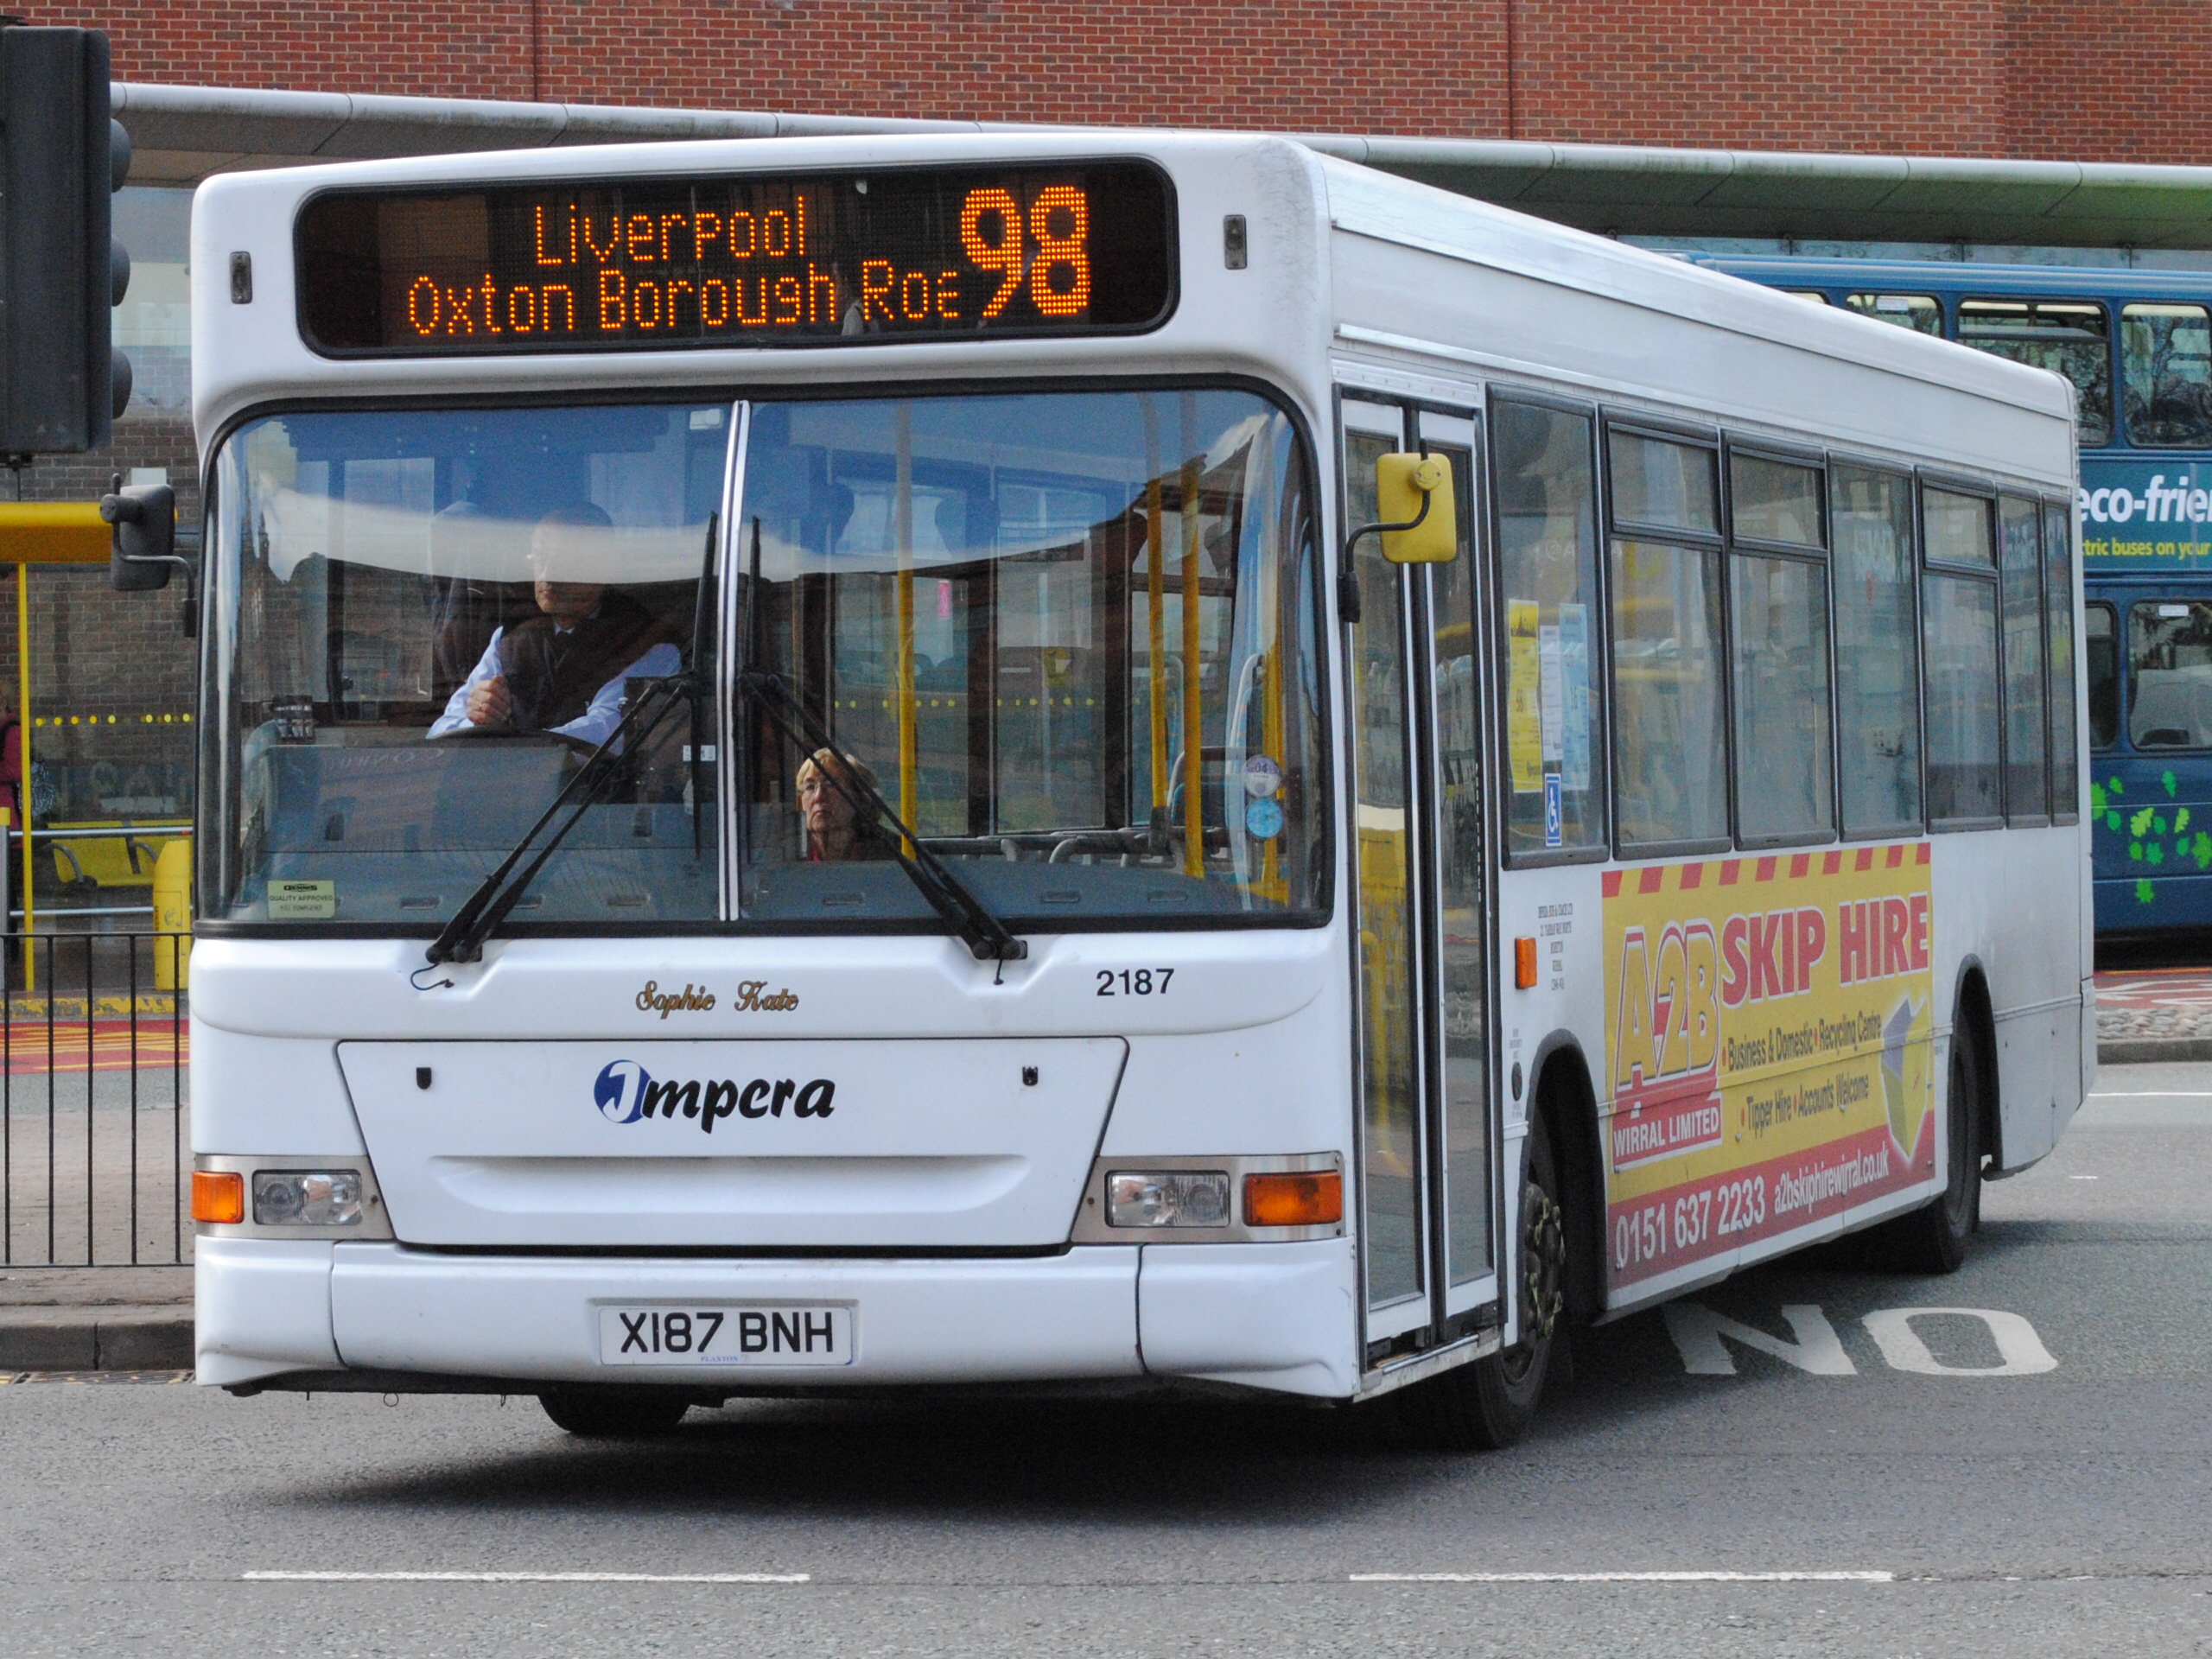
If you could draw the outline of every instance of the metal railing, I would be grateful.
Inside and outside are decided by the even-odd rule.
[[[22,1268],[182,1264],[191,1260],[188,1002],[189,937],[172,933],[0,935],[10,989],[0,1000],[0,1265]]]

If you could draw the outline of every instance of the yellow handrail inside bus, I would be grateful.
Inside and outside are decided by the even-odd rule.
[[[1185,839],[1184,868],[1186,876],[1204,877],[1203,818],[1199,588],[1199,495],[1201,457],[1186,452],[1195,446],[1195,413],[1189,393],[1184,395],[1186,454],[1181,477],[1182,570],[1179,606],[1182,623]]]
[[[1147,454],[1147,540],[1151,805],[1154,813],[1166,806],[1169,792],[1167,719],[1164,649],[1163,495],[1157,411],[1151,397],[1144,398]]]

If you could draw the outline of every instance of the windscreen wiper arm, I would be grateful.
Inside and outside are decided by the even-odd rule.
[[[902,820],[878,788],[855,767],[824,766],[819,773],[861,816],[874,817],[897,832],[892,855],[950,931],[965,943],[976,959],[1003,963],[1026,959],[1028,949]],[[831,734],[793,691],[782,675],[772,670],[747,669],[735,676],[738,694],[756,702],[785,736],[806,754],[823,750],[841,753]]]
[[[505,919],[616,770],[627,736],[640,732],[640,747],[650,741],[668,713],[681,704],[697,701],[696,676],[688,672],[667,677],[632,677],[626,687],[643,689],[633,699],[626,690],[626,710],[615,728],[571,776],[531,829],[454,913],[425,953],[429,965],[481,960],[483,944]],[[524,855],[565,806],[569,810],[537,855],[517,873]]]

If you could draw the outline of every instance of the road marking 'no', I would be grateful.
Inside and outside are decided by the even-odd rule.
[[[1893,1370],[1922,1375],[1983,1377],[2034,1375],[2055,1370],[2057,1364],[2026,1318],[2008,1311],[1955,1307],[1916,1306],[1875,1310],[1864,1315],[1861,1321],[1887,1364]],[[1734,1376],[1738,1370],[1726,1343],[1768,1355],[1810,1375],[1856,1376],[1857,1370],[1821,1306],[1808,1304],[1783,1305],[1780,1313],[1792,1336],[1787,1339],[1715,1313],[1700,1303],[1676,1301],[1664,1306],[1665,1324],[1689,1375]],[[1982,1322],[2000,1357],[1994,1366],[1957,1366],[1938,1359],[1913,1326],[1914,1319],[1938,1316],[1966,1317]]]

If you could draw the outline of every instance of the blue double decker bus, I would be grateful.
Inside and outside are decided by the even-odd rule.
[[[2077,499],[2084,571],[2096,932],[2101,945],[2181,941],[2184,931],[2212,926],[2212,272],[1702,255],[1695,262],[1815,301],[2066,375],[2079,393],[2080,477]]]

